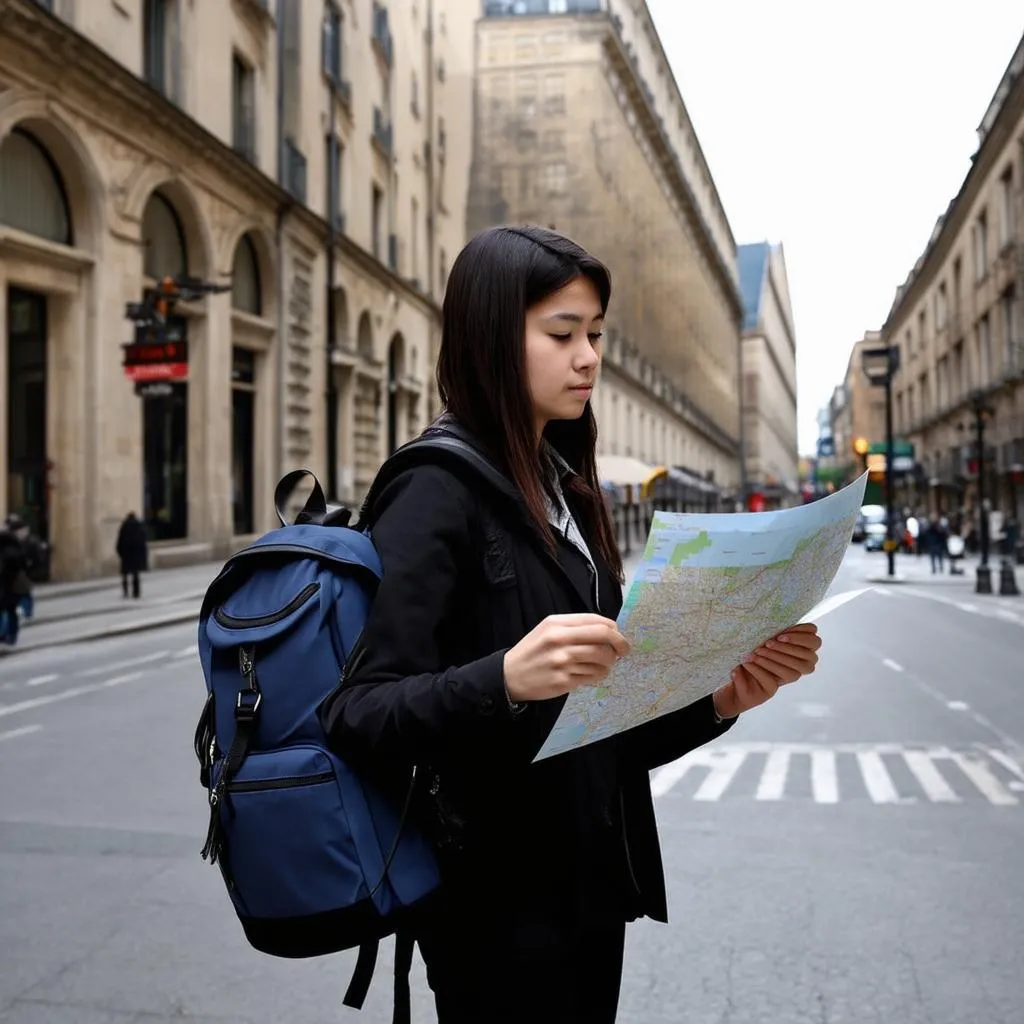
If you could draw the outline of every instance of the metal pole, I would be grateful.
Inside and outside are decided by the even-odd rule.
[[[336,109],[337,100],[332,82],[328,87],[329,116],[328,217],[327,258],[326,278],[327,336],[325,365],[326,379],[326,442],[328,499],[338,500],[338,473],[337,442],[338,398],[335,374],[332,359],[336,345],[336,311],[334,266],[335,262],[335,234],[338,217],[337,174],[337,152],[335,139]]]
[[[886,493],[886,544],[888,564],[887,575],[892,578],[895,574],[895,555],[894,544],[895,538],[893,480],[894,446],[892,396],[892,383],[895,370],[892,347],[890,347],[887,357],[887,366],[885,380],[886,451],[885,489]]]
[[[975,421],[978,449],[978,475],[979,531],[981,554],[981,566],[987,566],[989,561],[989,519],[986,507],[985,470],[985,425],[982,405],[978,403],[975,408]]]

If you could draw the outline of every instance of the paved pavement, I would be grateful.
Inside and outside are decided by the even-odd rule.
[[[143,574],[140,600],[123,598],[120,577],[43,585],[35,587],[35,613],[32,619],[23,621],[18,643],[13,649],[0,644],[0,657],[95,638],[131,632],[194,619],[208,585],[223,564],[219,562],[174,569],[165,569]]]
[[[871,589],[822,618],[823,660],[818,673],[741,720],[721,741],[652,774],[670,895],[670,926],[641,922],[631,927],[619,1020],[624,1024],[763,1024],[1021,1024],[1024,889],[1019,880],[1024,827],[1024,680],[1021,600],[973,597],[972,586],[921,583]],[[360,1015],[339,1005],[353,961],[347,954],[307,963],[276,960],[253,952],[244,941],[217,872],[199,860],[207,812],[190,743],[205,691],[195,656],[195,625],[191,623],[29,652],[3,663],[0,683],[0,1024],[279,1024],[385,1024],[390,1021],[389,950],[384,951],[368,1004]],[[835,582],[835,594],[862,589],[878,558],[854,548]],[[420,965],[414,969],[414,1022],[434,1020]]]

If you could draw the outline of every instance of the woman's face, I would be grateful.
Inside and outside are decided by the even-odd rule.
[[[598,291],[590,280],[581,276],[526,311],[525,366],[527,383],[539,436],[549,421],[575,419],[581,416],[592,393],[601,361],[601,341],[604,319]]]

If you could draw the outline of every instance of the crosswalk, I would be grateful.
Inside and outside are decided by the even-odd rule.
[[[1024,804],[1024,757],[998,748],[979,746],[958,749],[942,746],[885,744],[823,744],[754,742],[709,745],[657,770],[652,777],[652,790],[656,798],[671,794],[703,803],[740,798],[760,802],[803,801],[826,805],[857,801],[878,805],[987,803],[995,807],[1010,808]]]

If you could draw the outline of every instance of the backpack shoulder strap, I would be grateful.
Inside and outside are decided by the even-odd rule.
[[[383,464],[373,482],[360,510],[358,527],[364,526],[374,505],[380,494],[400,473],[417,465],[429,464],[467,467],[498,491],[508,492],[511,487],[510,481],[475,447],[464,439],[445,433],[423,435],[400,448]]]

